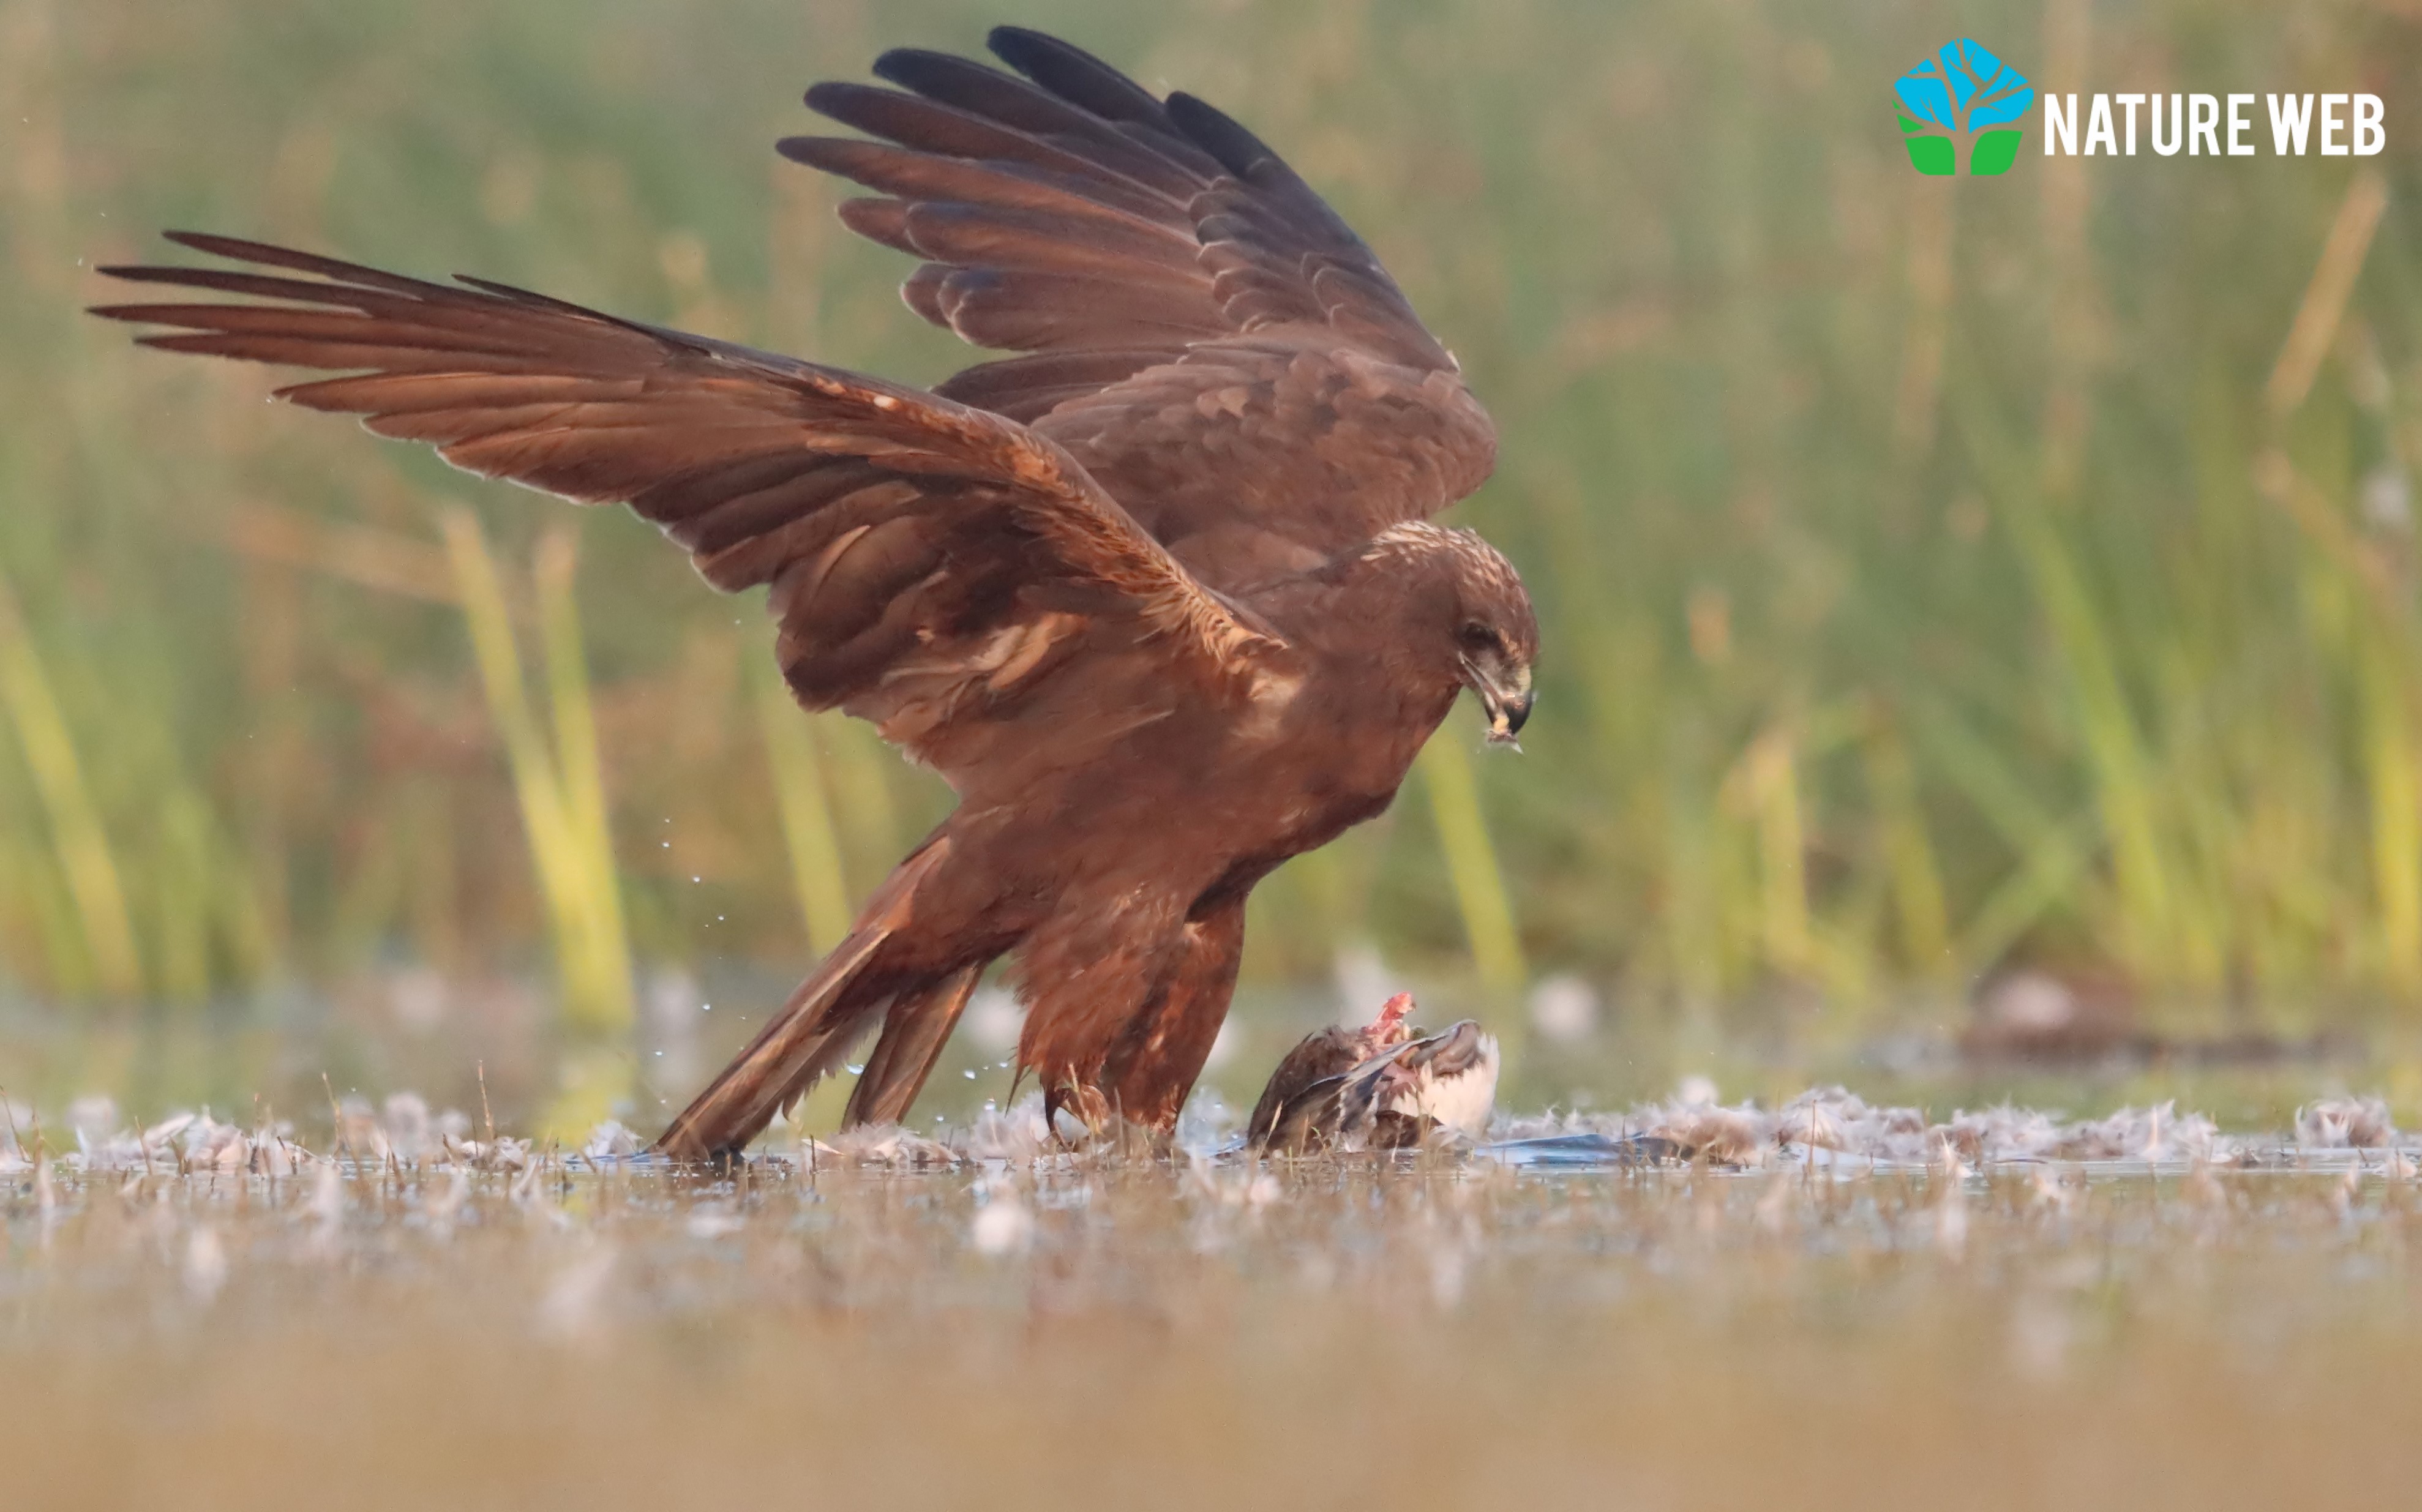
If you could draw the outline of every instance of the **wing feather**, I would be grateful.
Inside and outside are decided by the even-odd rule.
[[[1014,717],[1053,669],[1108,656],[1143,657],[1212,691],[1246,689],[1257,654],[1279,645],[1271,632],[1195,580],[1053,441],[1003,416],[910,387],[626,321],[485,280],[428,283],[301,252],[228,238],[171,232],[178,243],[244,263],[311,276],[155,266],[102,270],[122,280],[235,296],[255,303],[142,303],[100,307],[93,313],[153,328],[139,339],[155,347],[339,372],[276,390],[298,406],[359,415],[375,433],[428,443],[457,466],[589,503],[623,502],[660,527],[719,590],[767,586],[786,679],[804,705],[862,713],[962,787],[1001,764],[1002,742],[1048,740],[1054,722]],[[1014,211],[986,211],[988,235],[1021,234]],[[1127,228],[1129,251],[1152,244],[1156,229]]]
[[[886,53],[873,71],[896,88],[829,83],[809,91],[810,106],[878,140],[792,137],[781,151],[887,197],[847,202],[843,221],[873,241],[925,260],[902,291],[912,309],[976,344],[1020,354],[1104,354],[1089,369],[1017,356],[967,369],[940,386],[942,395],[1028,423],[1063,446],[1144,527],[1213,586],[1231,587],[1351,547],[1392,525],[1435,513],[1480,484],[1494,464],[1495,431],[1439,344],[1366,244],[1266,143],[1213,106],[1182,92],[1160,101],[1097,58],[1044,35],[1005,26],[991,34],[991,49],[1014,73],[921,49]]]

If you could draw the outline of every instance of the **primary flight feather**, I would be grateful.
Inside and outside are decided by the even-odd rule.
[[[1482,698],[1494,738],[1510,741],[1529,712],[1536,622],[1512,566],[1474,535],[1427,522],[1486,478],[1496,445],[1490,421],[1371,251],[1278,156],[1234,120],[1182,92],[1160,101],[1092,55],[1037,32],[1000,27],[989,45],[1012,71],[919,49],[885,54],[873,71],[892,87],[817,85],[808,104],[863,136],[787,138],[782,153],[875,191],[841,208],[854,230],[923,260],[903,287],[909,307],[975,343],[1018,354],[968,369],[928,391],[613,317],[477,278],[444,285],[237,239],[172,232],[182,245],[270,272],[162,266],[104,269],[114,277],[241,300],[109,305],[94,313],[154,327],[149,346],[342,372],[277,391],[302,406],[355,414],[377,434],[427,442],[456,465],[586,503],[623,502],[658,525],[719,590],[766,587],[783,676],[802,705],[858,715],[951,782],[960,805],[875,890],[848,937],[658,1142],[681,1158],[732,1154],[872,1032],[878,1034],[844,1117],[886,1122],[904,1115],[985,967],[1012,952],[1029,1012],[1017,1055],[1058,1108],[1167,1127],[1190,1089],[1230,1003],[1249,890],[1274,867],[1384,809],[1462,686]]]

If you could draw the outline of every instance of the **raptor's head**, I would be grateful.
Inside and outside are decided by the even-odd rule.
[[[1512,745],[1533,705],[1533,668],[1539,634],[1531,602],[1513,565],[1476,533],[1412,521],[1391,528],[1372,542],[1364,557],[1380,564],[1403,590],[1412,622],[1404,628],[1413,643],[1406,649],[1441,678],[1470,688],[1483,703],[1491,743]]]
[[[1458,664],[1465,683],[1481,699],[1487,720],[1490,743],[1513,745],[1534,702],[1532,665],[1535,654],[1536,628],[1527,596],[1505,567],[1512,592],[1501,601],[1483,599],[1467,608],[1456,628]]]

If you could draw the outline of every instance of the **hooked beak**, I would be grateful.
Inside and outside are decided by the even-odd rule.
[[[1528,666],[1486,665],[1468,656],[1462,659],[1468,681],[1483,703],[1488,725],[1487,742],[1520,749],[1516,738],[1530,716],[1533,701],[1531,673]]]

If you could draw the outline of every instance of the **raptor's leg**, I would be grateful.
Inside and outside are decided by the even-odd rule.
[[[1245,914],[1243,895],[1237,895],[1186,921],[1183,939],[1167,972],[1117,1038],[1103,1064],[1100,1089],[1109,1107],[1132,1122],[1158,1129],[1171,1128],[1199,1076],[1230,1006],[1241,953]]]

